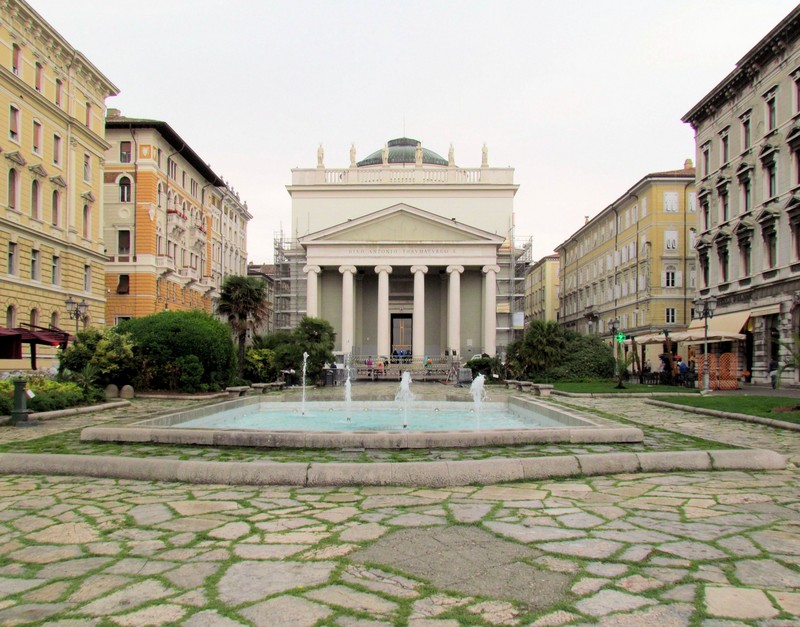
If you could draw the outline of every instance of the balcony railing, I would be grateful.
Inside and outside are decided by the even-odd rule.
[[[496,185],[513,185],[513,168],[471,168],[416,166],[410,164],[406,167],[391,166],[337,169],[312,168],[304,169],[293,169],[292,174],[292,185],[311,185],[418,184],[422,185],[441,184]]]

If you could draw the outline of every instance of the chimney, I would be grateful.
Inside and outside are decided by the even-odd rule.
[[[121,112],[120,109],[114,108],[108,108],[106,112],[106,117],[109,118],[116,118],[121,116]]]
[[[694,167],[692,159],[686,159],[684,163],[684,169],[686,170],[691,169]]]

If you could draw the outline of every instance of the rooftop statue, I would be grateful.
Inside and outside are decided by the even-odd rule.
[[[324,168],[324,151],[323,146],[324,145],[320,144],[317,151],[317,167],[320,168]]]

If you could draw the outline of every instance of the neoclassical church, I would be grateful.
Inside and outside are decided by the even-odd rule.
[[[357,162],[355,146],[351,147],[349,168],[326,168],[322,145],[318,150],[316,167],[292,169],[292,183],[287,188],[292,200],[292,237],[276,239],[275,311],[277,328],[291,329],[304,314],[329,320],[338,335],[336,349],[343,359],[371,356],[409,355],[420,360],[428,356],[454,355],[463,360],[480,353],[501,354],[513,336],[515,326],[522,327],[524,264],[530,249],[513,246],[513,202],[518,186],[513,183],[513,169],[490,167],[485,145],[479,167],[457,167],[452,145],[447,160],[412,138],[391,139],[388,144]]]

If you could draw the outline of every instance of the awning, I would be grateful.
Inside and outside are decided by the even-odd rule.
[[[762,316],[772,315],[780,313],[780,304],[772,304],[774,305],[769,305],[755,308],[751,309],[750,312],[751,317],[755,317]]]
[[[22,359],[21,347],[24,342],[30,345],[31,369],[36,370],[36,345],[60,346],[65,348],[70,337],[68,333],[59,329],[45,329],[41,327],[31,328],[0,328],[0,358],[7,359]]]
[[[709,336],[720,334],[726,334],[741,335],[741,330],[747,322],[751,314],[750,310],[743,311],[726,314],[718,315],[708,318],[708,332]],[[703,334],[705,326],[705,319],[695,319],[690,324],[687,332],[699,331]],[[741,339],[745,336],[741,338],[731,338],[734,339]]]

